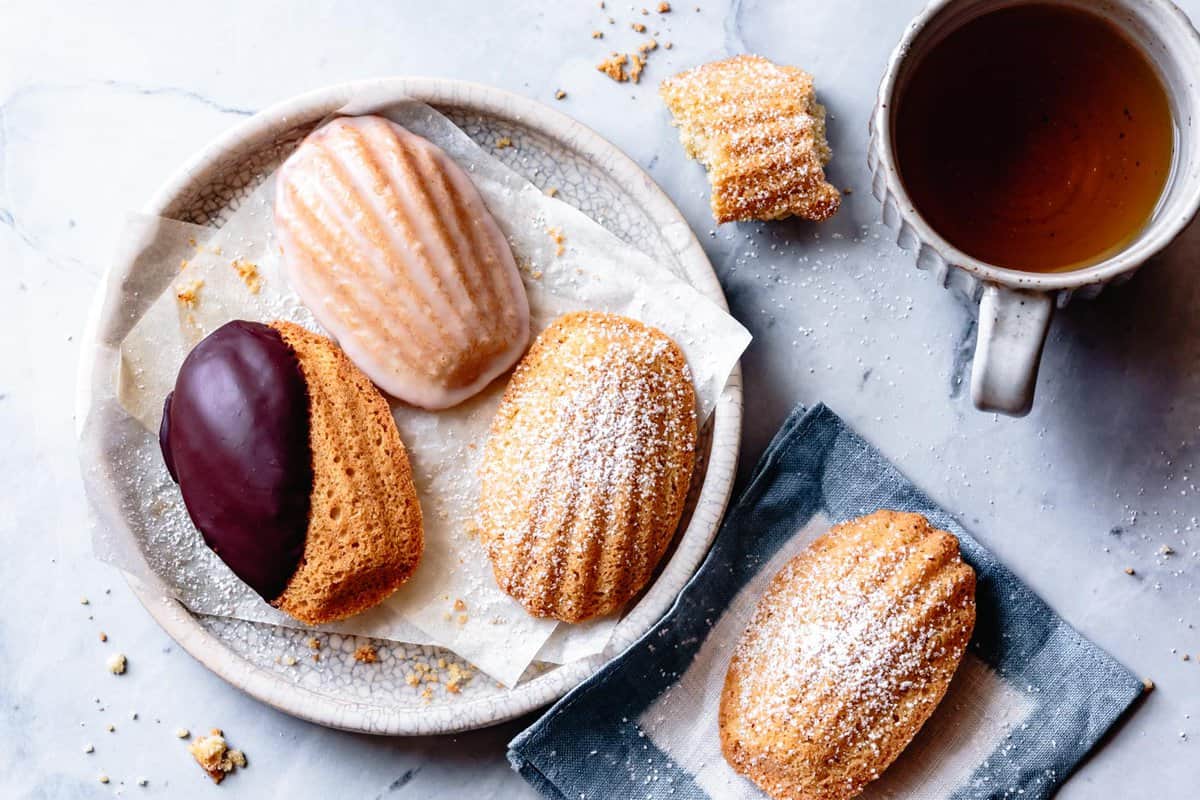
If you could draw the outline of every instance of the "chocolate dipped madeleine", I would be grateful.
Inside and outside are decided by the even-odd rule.
[[[320,624],[353,615],[383,601],[414,573],[423,549],[422,517],[407,456],[385,398],[332,341],[293,324],[233,321],[213,332],[195,347],[181,366],[174,391],[167,396],[159,435],[163,456],[172,478],[179,484],[188,512],[210,548],[263,599],[306,624]]]

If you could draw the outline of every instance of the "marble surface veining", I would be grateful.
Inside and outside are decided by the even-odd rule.
[[[866,120],[887,55],[922,0],[811,2],[688,0],[663,18],[611,0],[603,11],[594,2],[320,3],[20,3],[0,2],[0,483],[0,597],[0,795],[7,797],[225,797],[532,798],[504,760],[504,744],[528,719],[454,738],[382,739],[327,730],[287,717],[231,689],[179,649],[144,612],[116,572],[92,560],[76,460],[73,408],[78,346],[84,315],[126,211],[140,206],[171,170],[216,135],[255,110],[306,89],[350,79],[395,74],[435,75],[489,83],[553,104],[614,141],[649,171],[689,217],[719,273],[733,311],[757,337],[744,361],[747,405],[743,476],[793,404],[823,400],[856,426],[1078,628],[1158,686],[1068,783],[1060,798],[1187,797],[1200,782],[1200,499],[1195,484],[1200,431],[1200,227],[1192,226],[1169,251],[1125,285],[1059,313],[1046,353],[1035,411],[1019,421],[973,411],[966,390],[975,327],[973,311],[914,268],[880,224],[865,176]],[[806,223],[712,226],[703,171],[684,157],[653,87],[673,71],[742,50],[812,70],[829,111],[835,184],[853,189],[836,220],[819,227]],[[197,731],[221,726],[251,764],[214,791],[172,733],[181,726]],[[612,50],[631,50],[643,37],[630,29],[635,21],[660,34],[641,85],[613,84],[593,67]],[[128,672],[115,678],[104,665],[114,651],[128,655]]]

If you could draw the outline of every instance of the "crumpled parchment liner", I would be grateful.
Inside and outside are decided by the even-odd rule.
[[[122,291],[135,307],[142,292],[162,293],[122,341],[118,394],[121,405],[143,426],[116,426],[117,436],[131,440],[106,451],[130,453],[128,462],[115,467],[132,475],[145,499],[136,507],[123,509],[135,538],[106,536],[100,525],[93,543],[98,556],[137,576],[152,570],[191,611],[296,627],[301,624],[268,606],[204,545],[155,449],[146,446],[146,431],[157,431],[163,398],[172,389],[179,365],[196,342],[229,319],[287,319],[321,330],[283,280],[271,222],[272,177],[267,179],[218,230],[145,215],[132,216],[124,232],[121,258],[139,261]],[[602,651],[617,620],[616,615],[573,626],[533,618],[496,586],[485,551],[471,533],[478,489],[477,468],[490,422],[507,380],[505,375],[476,397],[450,411],[429,412],[393,403],[393,412],[410,457],[425,520],[426,550],[416,575],[390,599],[370,611],[321,629],[449,648],[504,684],[512,686],[533,659],[564,663]],[[468,171],[509,241],[523,275],[535,334],[561,313],[584,308],[623,313],[659,327],[680,343],[693,373],[701,419],[706,418],[751,336],[739,323],[668,269],[626,244],[569,205],[551,198],[481,149],[448,119],[424,104],[408,101],[380,106],[367,96],[356,99],[346,111],[381,113],[439,145]],[[234,263],[254,264],[262,283],[255,294]],[[561,233],[561,247],[548,230]],[[115,265],[119,275],[128,262]]]

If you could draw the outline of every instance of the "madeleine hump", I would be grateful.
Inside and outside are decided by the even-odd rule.
[[[446,153],[427,140],[380,116],[334,118],[309,135],[278,171],[274,217],[288,282],[356,365],[385,392],[407,403],[430,409],[450,408],[477,393],[516,362],[529,342],[528,300],[509,245],[470,178]]]
[[[856,796],[897,758],[941,701],[965,651],[975,623],[975,574],[960,558],[956,537],[932,527],[920,514],[881,511],[835,526],[792,560],[772,579],[733,655],[721,697],[718,717],[723,755],[729,764],[776,800],[847,800]]]
[[[561,316],[542,333],[516,369],[493,422],[481,469],[480,530],[498,585],[534,616],[577,622],[617,611],[646,585],[672,539],[682,513],[694,466],[697,434],[694,389],[683,353],[667,335],[635,320],[613,314],[582,312]]]

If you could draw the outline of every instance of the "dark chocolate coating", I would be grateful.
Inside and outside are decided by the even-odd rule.
[[[189,514],[207,543],[236,575],[269,602],[280,596],[302,558],[308,523],[313,476],[309,426],[309,397],[297,356],[276,330],[260,323],[233,320],[198,343],[181,366],[174,391],[166,398],[159,442],[167,468],[180,487]]]

